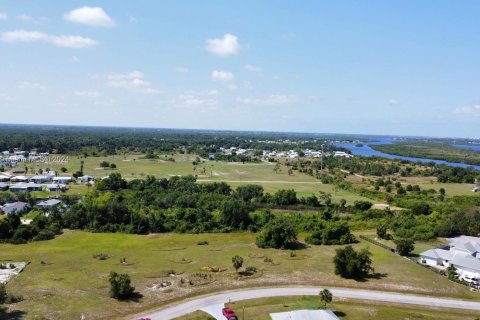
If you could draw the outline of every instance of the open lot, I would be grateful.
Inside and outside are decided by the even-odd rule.
[[[263,185],[265,192],[274,193],[281,189],[293,189],[301,196],[308,196],[323,191],[331,194],[334,201],[338,201],[343,198],[349,203],[359,200],[369,200],[352,192],[339,189],[332,185],[324,184],[312,177],[295,171],[293,175],[289,175],[287,167],[281,165],[281,170],[277,173],[273,171],[274,164],[268,162],[256,163],[246,163],[215,161],[203,159],[201,164],[194,166],[192,163],[197,156],[189,154],[169,154],[167,158],[174,158],[175,162],[167,161],[165,157],[153,160],[141,159],[143,155],[134,155],[99,157],[89,157],[85,158],[69,156],[67,163],[41,163],[31,164],[36,170],[50,168],[58,171],[59,175],[65,175],[69,176],[80,169],[81,161],[84,161],[84,174],[99,177],[106,176],[113,172],[119,172],[125,179],[140,178],[152,175],[158,178],[168,178],[175,175],[196,175],[200,183],[219,181],[224,181],[228,183],[234,188],[240,185],[251,184]],[[88,190],[83,184],[69,184],[70,189],[66,194],[82,194]],[[117,168],[113,170],[100,168],[100,162],[116,163]],[[68,168],[66,173],[60,173],[62,167]],[[37,194],[44,196],[48,196],[47,192]]]
[[[22,295],[26,298],[11,309],[26,311],[25,319],[47,318],[64,319],[77,319],[83,313],[90,319],[108,318],[120,314],[136,313],[178,298],[222,289],[285,284],[296,284],[351,287],[397,291],[471,299],[480,299],[480,294],[469,290],[407,260],[392,254],[383,249],[361,242],[356,247],[369,246],[372,251],[376,277],[361,282],[343,279],[333,274],[333,257],[337,246],[317,246],[297,251],[293,257],[290,251],[257,248],[254,244],[255,235],[248,233],[184,235],[179,234],[137,235],[115,234],[97,234],[67,230],[63,235],[54,240],[18,245],[1,244],[2,259],[16,261],[21,260],[31,262],[22,273],[8,284],[8,289],[13,293]],[[108,296],[108,275],[110,271],[130,274],[134,287],[144,296],[137,302],[117,302]],[[238,278],[231,265],[231,257],[237,254],[245,258],[244,266],[256,266],[260,272],[250,278]],[[103,260],[94,259],[93,254],[106,253],[109,259]],[[208,239],[210,245],[198,246],[196,242]],[[270,257],[274,263],[264,263],[265,257]],[[126,265],[119,262],[124,256],[127,261]]]

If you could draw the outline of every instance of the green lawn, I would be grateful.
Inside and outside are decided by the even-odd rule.
[[[68,157],[69,161],[64,163],[35,164],[35,170],[50,168],[58,171],[60,175],[69,176],[80,169],[80,162],[84,160],[84,174],[99,177],[106,176],[113,172],[121,173],[125,179],[142,178],[148,175],[152,175],[158,178],[168,178],[174,175],[197,175],[199,183],[204,183],[216,181],[224,181],[228,183],[234,188],[240,185],[251,184],[263,185],[265,192],[274,193],[281,189],[294,189],[301,196],[318,195],[319,191],[330,193],[334,201],[338,201],[343,198],[349,203],[359,200],[369,200],[352,192],[339,189],[331,185],[323,184],[314,178],[305,174],[295,172],[291,175],[288,174],[288,168],[282,165],[279,173],[273,171],[274,165],[268,162],[256,163],[232,163],[220,161],[213,161],[204,159],[200,165],[193,166],[192,162],[196,156],[194,155],[174,154],[175,162],[167,161],[162,158],[154,160],[141,159],[141,155],[135,155],[79,158],[81,157]],[[84,194],[88,189],[80,183],[70,185],[67,194]],[[102,160],[117,164],[117,170],[103,169],[98,166]],[[38,192],[37,195],[45,197],[52,194],[46,192]],[[62,167],[68,168],[66,173],[59,172]],[[169,153],[168,157],[173,157]]]
[[[378,303],[367,301],[336,299],[334,296],[334,301],[328,305],[328,308],[335,312],[338,317],[342,320],[366,320],[377,319],[400,320],[416,319],[431,320],[474,320],[478,314],[468,311],[437,308],[422,307],[405,305],[399,306],[386,303]],[[322,304],[317,296],[306,296],[304,297],[278,297],[240,301],[227,305],[237,312],[240,320],[246,319],[251,320],[271,320],[270,313],[285,312],[293,310],[318,309],[324,305]],[[175,320],[211,320],[215,319],[200,311],[198,311],[186,316]]]
[[[109,318],[119,314],[136,313],[162,304],[170,300],[190,295],[216,291],[228,288],[293,284],[331,286],[341,286],[398,291],[472,299],[478,299],[480,294],[473,292],[407,260],[392,254],[381,248],[362,242],[355,247],[369,246],[373,254],[374,268],[380,277],[362,282],[342,279],[333,274],[332,259],[338,246],[316,246],[295,252],[297,257],[291,257],[289,251],[269,249],[259,249],[254,245],[255,235],[248,233],[184,235],[177,234],[143,235],[109,234],[97,234],[75,231],[67,231],[63,235],[54,240],[23,245],[0,244],[1,259],[6,260],[31,262],[22,274],[9,283],[8,291],[25,296],[25,300],[12,308],[27,312],[24,319],[36,319],[40,317],[59,319],[78,319],[83,312],[88,319]],[[133,284],[144,297],[138,302],[118,302],[109,298],[107,278],[110,271],[125,272],[131,275]],[[231,266],[231,257],[238,254],[245,258],[244,266],[256,266],[259,270],[258,275],[250,279],[239,279]],[[205,270],[206,266],[227,268],[225,272],[216,273]],[[91,256],[99,253],[109,254],[110,258],[103,261],[95,259]],[[210,245],[198,246],[196,242],[207,239]],[[263,261],[266,256],[272,258],[274,263],[269,265]],[[124,256],[129,264],[124,266],[118,261]],[[164,271],[174,269],[176,276],[169,275]],[[172,283],[164,289],[158,286],[163,283]]]

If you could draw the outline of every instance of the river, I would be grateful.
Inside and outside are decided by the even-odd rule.
[[[420,158],[390,154],[375,150],[370,147],[370,145],[386,144],[390,144],[395,142],[395,138],[389,137],[375,137],[375,142],[364,142],[350,143],[342,142],[334,143],[335,146],[342,147],[346,149],[350,150],[353,155],[366,157],[375,156],[391,159],[399,159],[406,160],[414,162],[421,162],[425,163],[429,162],[433,162],[437,164],[441,164],[456,167],[472,167],[476,169],[476,170],[480,170],[480,165],[471,165],[463,163],[450,162],[442,160],[431,159],[425,158]],[[458,147],[465,147],[477,150],[476,148],[471,148],[474,146],[465,146],[455,145]]]

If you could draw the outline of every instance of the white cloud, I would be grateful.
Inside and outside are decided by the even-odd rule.
[[[393,106],[395,106],[400,105],[400,101],[399,101],[396,99],[392,98],[388,100],[388,103]]]
[[[259,98],[237,98],[238,102],[248,105],[268,106],[272,106],[289,105],[299,103],[309,103],[317,99],[315,98],[317,97],[301,98],[291,95],[277,94],[273,94],[268,96]]]
[[[45,17],[42,17],[38,19],[36,19],[28,15],[24,14],[21,15],[19,15],[16,17],[19,21],[27,23],[32,23],[38,25],[42,25],[49,20]]]
[[[262,75],[263,71],[261,68],[252,66],[253,65],[247,64],[244,66],[244,70],[250,73],[257,75]]]
[[[210,52],[216,55],[222,56],[226,56],[238,54],[241,48],[237,36],[230,34],[225,34],[222,38],[218,38],[210,39],[206,40],[205,49]]]
[[[243,81],[242,84],[243,88],[247,89],[249,90],[253,88],[252,84],[250,83],[252,82],[247,81]]]
[[[95,91],[78,91],[74,93],[76,96],[85,97],[90,97],[88,98],[95,97],[99,97],[100,95],[100,93]]]
[[[281,35],[281,36],[283,39],[290,40],[296,37],[296,34],[293,32],[287,32]]]
[[[8,19],[8,15],[6,13],[2,12],[0,12],[0,20],[6,20]]]
[[[70,59],[70,61],[75,63],[80,61],[80,59],[78,57],[74,55],[74,57],[73,55]]]
[[[70,48],[81,48],[90,47],[98,45],[98,42],[90,38],[78,36],[66,35],[52,35],[37,31],[15,30],[16,31],[4,32],[0,33],[0,41],[9,43],[20,42],[24,42],[28,43],[35,42],[42,42],[51,44],[59,47]]]
[[[156,89],[151,87],[151,84],[144,79],[144,73],[137,71],[133,71],[127,74],[115,73],[111,73],[105,76],[106,80],[105,84],[107,87],[116,88],[126,89],[130,91],[151,94],[159,93],[160,91]]]
[[[469,116],[480,116],[480,104],[476,104],[476,105],[460,107],[454,109],[453,112],[455,114]]]
[[[197,107],[206,107],[204,106],[212,107],[217,105],[218,101],[214,99],[209,98],[205,98],[192,94],[185,94],[178,97],[178,103],[185,106]]]
[[[234,80],[234,74],[230,72],[226,71],[218,70],[214,70],[211,74],[211,79],[215,81],[222,82],[230,82]]]
[[[46,88],[46,87],[42,85],[37,83],[33,83],[25,81],[17,85],[17,88],[20,89],[24,89],[45,90]]]
[[[190,71],[189,68],[183,67],[178,67],[174,69],[176,70],[175,71],[179,72],[180,73],[188,73]]]
[[[114,27],[115,23],[106,13],[101,7],[90,7],[86,6],[79,8],[75,9],[64,15],[64,20],[68,21],[73,23],[82,24],[95,27]]]

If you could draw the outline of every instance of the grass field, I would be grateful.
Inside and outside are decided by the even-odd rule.
[[[472,299],[480,299],[480,294],[473,292],[407,260],[392,254],[381,248],[370,245],[377,277],[361,282],[343,279],[333,274],[333,257],[337,246],[317,246],[297,251],[295,257],[291,257],[289,250],[259,249],[254,245],[255,235],[248,233],[184,235],[177,234],[141,235],[111,234],[95,234],[69,230],[55,240],[16,245],[0,244],[1,259],[6,260],[31,262],[21,275],[8,284],[8,291],[25,296],[25,300],[11,309],[26,311],[25,319],[78,319],[83,312],[88,319],[111,318],[116,315],[142,311],[173,299],[190,295],[216,291],[226,288],[289,284],[356,287],[407,292]],[[143,296],[138,302],[118,302],[109,298],[107,278],[110,270],[131,275],[133,284]],[[244,266],[255,266],[260,270],[253,278],[238,278],[231,265],[231,257],[238,254],[245,258]],[[109,259],[103,261],[92,258],[97,253],[109,254]],[[206,266],[226,268],[224,272],[213,272],[206,270]],[[198,246],[196,242],[207,239],[210,245]],[[273,259],[273,264],[263,262],[266,256]],[[128,263],[123,266],[119,260],[124,256]],[[361,242],[355,247],[366,247],[367,243]],[[162,282],[167,287],[161,288]]]
[[[162,158],[154,160],[141,159],[141,155],[112,156],[104,157],[87,157],[86,159],[78,157],[68,157],[69,161],[64,163],[35,164],[35,170],[50,168],[58,171],[60,175],[70,175],[80,169],[80,162],[84,160],[84,174],[99,177],[106,176],[113,172],[121,173],[125,179],[142,178],[148,175],[152,175],[158,178],[168,178],[175,175],[196,175],[200,183],[219,181],[224,181],[228,183],[234,188],[240,185],[251,184],[263,185],[265,192],[274,193],[281,189],[294,189],[301,196],[308,196],[322,191],[332,194],[333,201],[338,201],[343,198],[349,203],[359,200],[369,200],[352,192],[339,189],[331,185],[323,184],[311,176],[296,172],[292,175],[288,175],[288,170],[284,165],[278,174],[273,171],[274,165],[268,162],[256,163],[231,163],[219,161],[204,160],[200,165],[194,166],[191,162],[195,160],[196,155],[176,154],[167,156],[175,158],[175,162],[167,161]],[[88,190],[83,184],[69,184],[70,189],[66,194],[83,194]],[[102,160],[118,165],[116,170],[102,169],[99,165]],[[38,196],[44,196],[52,195],[47,192],[37,192]],[[65,174],[60,173],[60,167],[64,167],[68,170]]]
[[[418,319],[429,320],[473,320],[479,315],[474,312],[459,310],[436,308],[421,307],[405,305],[400,306],[384,303],[376,303],[369,301],[349,300],[334,298],[334,302],[328,304],[328,308],[335,312],[338,317],[343,320],[366,320],[377,319],[400,320]],[[280,297],[240,301],[228,304],[228,306],[235,310],[240,320],[246,319],[251,320],[271,320],[270,313],[285,312],[293,310],[316,309],[324,307],[317,296],[307,296],[303,297]],[[215,319],[200,311],[198,311],[184,317],[175,320],[211,320]]]

